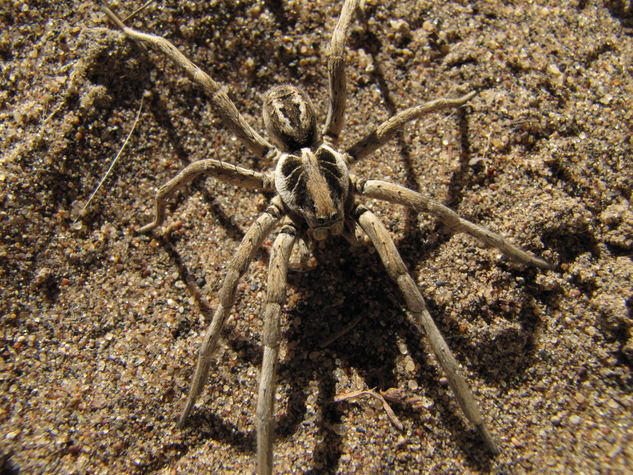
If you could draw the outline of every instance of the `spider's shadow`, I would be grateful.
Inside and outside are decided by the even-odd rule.
[[[319,385],[318,402],[322,416],[319,429],[324,435],[324,439],[314,452],[314,464],[328,471],[337,471],[343,438],[332,428],[340,425],[347,403],[332,404],[336,391],[337,379],[333,372],[357,373],[365,383],[366,387],[381,390],[398,387],[399,342],[404,340],[416,363],[416,375],[421,387],[438,405],[441,418],[452,433],[452,440],[457,440],[476,468],[484,469],[489,465],[486,453],[475,432],[467,427],[462,421],[449,389],[440,385],[437,370],[429,364],[426,355],[431,352],[430,348],[422,348],[425,335],[409,322],[403,310],[403,302],[399,290],[386,273],[378,256],[365,247],[355,248],[351,254],[342,241],[325,252],[323,267],[304,280],[309,281],[310,295],[301,308],[290,311],[298,316],[299,325],[290,331],[286,338],[307,355],[321,349],[321,343],[339,332],[347,324],[361,314],[365,317],[356,326],[323,349],[323,361],[338,362],[321,366],[308,358],[303,361],[288,360],[280,369],[280,377],[287,379],[297,397],[304,382],[318,377]],[[301,421],[305,407],[298,407],[289,413],[296,418],[282,417],[279,421],[280,435],[293,433]],[[409,407],[394,405],[399,417],[417,425],[418,413]],[[323,304],[331,299],[332,288],[346,296],[342,304],[323,313]],[[392,461],[384,459],[383,466],[388,467]],[[398,430],[389,426],[394,435]]]
[[[369,388],[386,389],[397,387],[398,339],[404,340],[417,364],[416,375],[419,385],[437,405],[440,417],[452,434],[451,440],[456,440],[474,467],[481,470],[487,469],[490,461],[477,434],[464,423],[449,388],[440,385],[438,371],[425,359],[430,350],[424,347],[425,335],[406,320],[398,289],[385,272],[377,255],[364,248],[359,248],[350,254],[342,241],[320,254],[321,266],[307,274],[291,274],[290,281],[300,288],[309,288],[309,296],[289,311],[286,318],[293,323],[282,337],[295,349],[294,355],[281,362],[278,373],[278,380],[288,388],[288,404],[286,412],[276,418],[277,438],[288,437],[295,433],[308,414],[306,389],[309,381],[318,380],[318,396],[315,409],[321,413],[318,424],[323,437],[313,453],[313,464],[331,472],[337,469],[341,454],[342,436],[333,428],[340,425],[347,403],[333,404],[337,381],[333,370],[359,374]],[[226,442],[245,452],[255,452],[255,432],[246,432],[214,415],[202,406],[192,414],[191,427],[195,427],[202,439],[209,437]],[[259,343],[233,339],[228,325],[223,333],[228,347],[252,366],[260,366],[263,349]],[[320,345],[359,315],[367,315],[357,326],[324,349]],[[399,417],[415,423],[420,416],[414,409],[394,405]],[[333,300],[332,289],[346,297],[341,304],[324,308],[324,303]]]

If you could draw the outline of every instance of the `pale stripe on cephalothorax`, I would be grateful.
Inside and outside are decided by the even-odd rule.
[[[295,154],[285,153],[280,157],[275,172],[275,185],[284,203],[293,214],[303,217],[311,228],[332,226],[343,218],[345,201],[346,201],[349,187],[349,175],[346,163],[340,155],[326,144],[322,144],[314,151],[305,147]]]
[[[337,214],[331,190],[317,162],[316,155],[307,149],[302,149],[303,164],[306,171],[306,184],[308,192],[314,203],[314,209],[317,219],[329,219]]]

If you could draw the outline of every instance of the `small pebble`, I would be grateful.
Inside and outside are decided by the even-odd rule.
[[[405,368],[408,372],[413,372],[415,369],[415,364],[412,358],[409,357],[406,359]]]

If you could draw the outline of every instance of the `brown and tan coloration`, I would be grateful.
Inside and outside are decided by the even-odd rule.
[[[269,175],[207,159],[190,165],[158,191],[156,198],[155,220],[141,229],[147,232],[163,223],[165,202],[179,188],[203,172],[230,183],[242,184],[251,189],[274,193],[269,208],[258,218],[245,235],[230,265],[219,294],[219,304],[206,333],[189,393],[179,424],[184,425],[207,379],[214,351],[229,310],[234,301],[238,280],[264,240],[278,224],[283,223],[272,249],[266,302],[264,306],[264,352],[257,409],[257,457],[259,473],[272,473],[275,379],[279,342],[279,320],[285,296],[286,276],[290,254],[297,238],[320,240],[343,233],[343,229],[364,230],[377,251],[389,275],[400,287],[415,324],[423,326],[434,352],[465,415],[477,429],[489,450],[496,454],[500,450],[485,422],[456,360],[427,310],[423,297],[401,258],[391,237],[375,215],[357,202],[356,197],[370,197],[403,204],[435,215],[455,230],[467,232],[488,244],[497,247],[507,256],[522,263],[545,269],[552,268],[550,264],[513,245],[498,235],[463,219],[446,207],[426,196],[391,183],[359,180],[349,174],[348,165],[351,160],[359,159],[382,146],[408,122],[430,112],[465,104],[475,93],[470,93],[456,99],[443,99],[407,109],[397,114],[341,154],[333,148],[342,128],[345,105],[344,47],[348,29],[358,4],[358,0],[346,0],[332,39],[328,60],[330,92],[328,115],[321,140],[317,130],[314,109],[307,95],[293,86],[282,86],[271,89],[264,103],[264,121],[275,147],[257,134],[244,120],[222,87],[199,69],[164,38],[139,32],[127,27],[105,6],[105,13],[128,37],[159,50],[184,69],[208,94],[217,113],[244,144],[259,157],[273,159],[274,168]]]
[[[305,147],[295,154],[283,154],[278,162],[275,172],[275,187],[287,208],[289,214],[296,220],[305,223],[312,238],[316,240],[323,240],[330,236],[339,235],[343,229],[350,180],[346,162],[343,156],[325,144],[321,144],[315,151]]]
[[[320,141],[314,107],[306,93],[291,85],[283,85],[272,88],[267,94],[263,107],[263,117],[266,130],[273,141],[284,153],[312,147]]]

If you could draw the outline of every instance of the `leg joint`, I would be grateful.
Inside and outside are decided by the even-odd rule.
[[[369,211],[364,205],[358,203],[357,202],[352,209],[351,213],[353,217],[357,220],[364,214]]]

